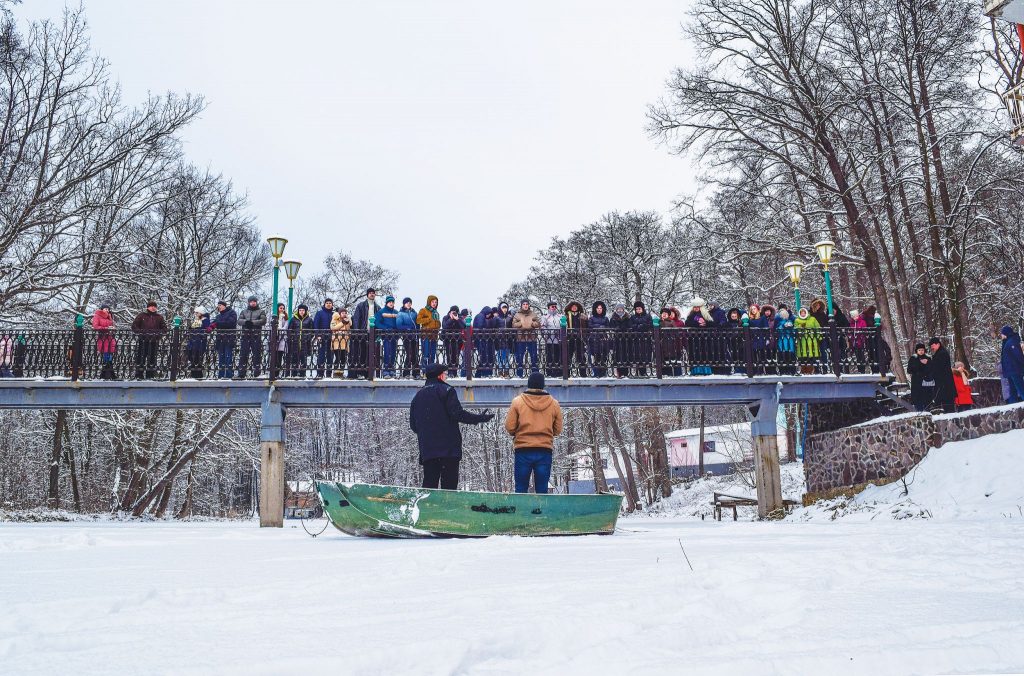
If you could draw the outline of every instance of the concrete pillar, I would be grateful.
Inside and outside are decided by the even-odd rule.
[[[778,411],[778,399],[778,398],[763,399],[750,409],[756,487],[759,519],[782,517],[784,507],[781,486],[780,460],[778,451],[776,418]]]
[[[260,527],[283,527],[284,499],[285,490],[284,461],[285,444],[284,431],[284,408],[277,400],[275,389],[271,387],[269,399],[262,406],[260,455],[261,467],[259,490]]]

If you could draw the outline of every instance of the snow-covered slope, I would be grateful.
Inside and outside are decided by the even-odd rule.
[[[915,518],[1000,520],[1013,519],[1024,520],[1024,429],[967,441],[949,443],[938,449],[932,449],[924,459],[904,480],[883,486],[871,486],[852,498],[840,498],[819,502],[808,508],[798,510],[789,518],[801,520],[831,520],[839,518],[868,520],[880,518],[895,519]]]

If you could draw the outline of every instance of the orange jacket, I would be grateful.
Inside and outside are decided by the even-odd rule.
[[[506,431],[514,437],[514,448],[542,448],[553,449],[554,437],[562,433],[563,417],[559,403],[544,390],[528,390],[514,398],[508,411],[505,422]]]

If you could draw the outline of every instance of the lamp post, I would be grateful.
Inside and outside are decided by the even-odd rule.
[[[801,299],[799,285],[804,265],[798,261],[787,262],[784,267],[794,288],[795,300],[795,304],[794,315],[799,312],[801,305]]]
[[[294,285],[294,281],[297,277],[301,264],[299,261],[290,260],[292,261],[283,261],[282,266],[289,281],[288,300],[288,317],[290,318],[293,312],[292,308],[293,304]]]
[[[267,241],[270,247],[272,255],[274,259],[273,278],[273,298],[272,313],[276,316],[278,300],[279,282],[279,273],[281,264],[281,260],[287,243],[287,239],[275,235],[268,238]]]
[[[829,267],[835,247],[834,242],[827,240],[823,240],[814,245],[819,258],[824,268],[824,276],[826,292],[828,314],[829,318],[833,317],[834,313],[831,281]]]

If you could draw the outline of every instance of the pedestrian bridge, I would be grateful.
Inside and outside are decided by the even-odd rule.
[[[886,382],[884,350],[879,328],[843,329],[831,323],[827,329],[804,330],[744,327],[711,329],[653,327],[623,331],[600,329],[443,331],[431,333],[365,330],[343,333],[308,331],[221,331],[210,334],[180,328],[158,334],[116,331],[0,329],[0,409],[261,408],[260,525],[280,527],[283,522],[285,433],[283,422],[288,408],[407,408],[422,382],[419,378],[428,364],[444,363],[465,407],[506,407],[526,386],[525,375],[534,370],[547,373],[547,389],[565,407],[740,404],[747,407],[753,439],[759,513],[763,518],[783,508],[775,422],[780,404],[848,401],[875,397]]]

